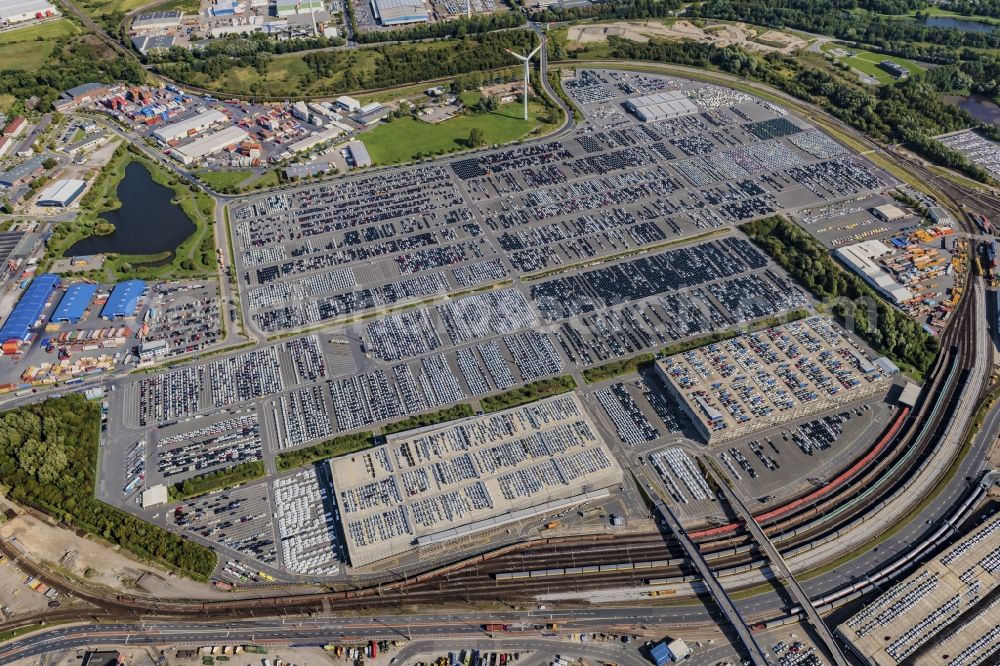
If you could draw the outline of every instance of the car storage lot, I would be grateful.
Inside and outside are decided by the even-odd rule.
[[[581,369],[810,306],[809,297],[734,227],[735,222],[770,213],[865,196],[890,184],[890,178],[784,110],[734,91],[662,77],[599,71],[581,75],[571,93],[584,102],[586,121],[569,137],[497,149],[410,168],[388,170],[242,199],[230,208],[236,263],[247,323],[269,340],[249,348],[122,381],[111,408],[123,416],[108,434],[104,455],[122,458],[139,441],[146,441],[146,484],[177,481],[242,462],[262,459],[269,479],[245,486],[272,504],[266,511],[246,501],[224,511],[223,525],[242,513],[254,516],[252,526],[186,530],[190,537],[217,547],[226,579],[258,583],[272,576],[294,580],[318,579],[351,573],[342,561],[343,531],[329,478],[311,468],[278,473],[274,455],[347,433],[379,428],[409,416],[466,402],[479,411],[482,398],[545,378],[570,373],[588,396],[584,403],[623,466],[647,465],[642,455],[670,447],[685,439],[683,422],[652,376],[584,387]],[[677,90],[698,107],[698,113],[643,123],[624,109],[623,100],[661,90]],[[242,548],[236,540],[263,532],[265,522],[278,540],[275,552]],[[150,519],[157,512],[121,499],[121,487],[112,500]],[[771,480],[753,451],[740,442],[740,450]],[[159,522],[175,529],[172,503]],[[787,467],[805,472],[806,463]]]

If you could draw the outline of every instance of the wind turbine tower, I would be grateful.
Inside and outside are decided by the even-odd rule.
[[[467,19],[471,18],[471,0],[467,0]]]
[[[540,45],[535,49],[525,56],[515,53],[509,49],[504,49],[510,54],[524,63],[524,77],[523,100],[524,105],[523,120],[528,121],[528,96],[529,74],[530,60],[534,55],[538,53],[545,43],[544,38]]]

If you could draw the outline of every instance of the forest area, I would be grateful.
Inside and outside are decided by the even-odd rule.
[[[81,529],[132,552],[141,558],[151,560],[200,580],[206,580],[215,568],[216,554],[210,550],[96,500],[95,491],[100,422],[100,403],[86,400],[81,394],[73,394],[0,413],[0,481],[7,488],[10,500],[33,507],[75,528]]]

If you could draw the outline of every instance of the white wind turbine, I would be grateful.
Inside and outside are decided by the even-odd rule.
[[[524,112],[524,120],[528,121],[528,95],[529,73],[530,60],[545,44],[544,38],[538,47],[537,47],[527,55],[523,56],[514,52],[509,49],[504,49],[510,54],[524,63],[524,86],[523,90]]]

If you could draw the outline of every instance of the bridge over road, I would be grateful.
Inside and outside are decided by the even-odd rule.
[[[704,584],[738,635],[754,666],[767,666],[771,663],[766,652],[760,647],[737,608],[729,597],[704,558],[698,546],[692,542],[683,529],[679,521],[663,501],[656,501],[657,509],[685,550],[688,557],[697,568]]]

